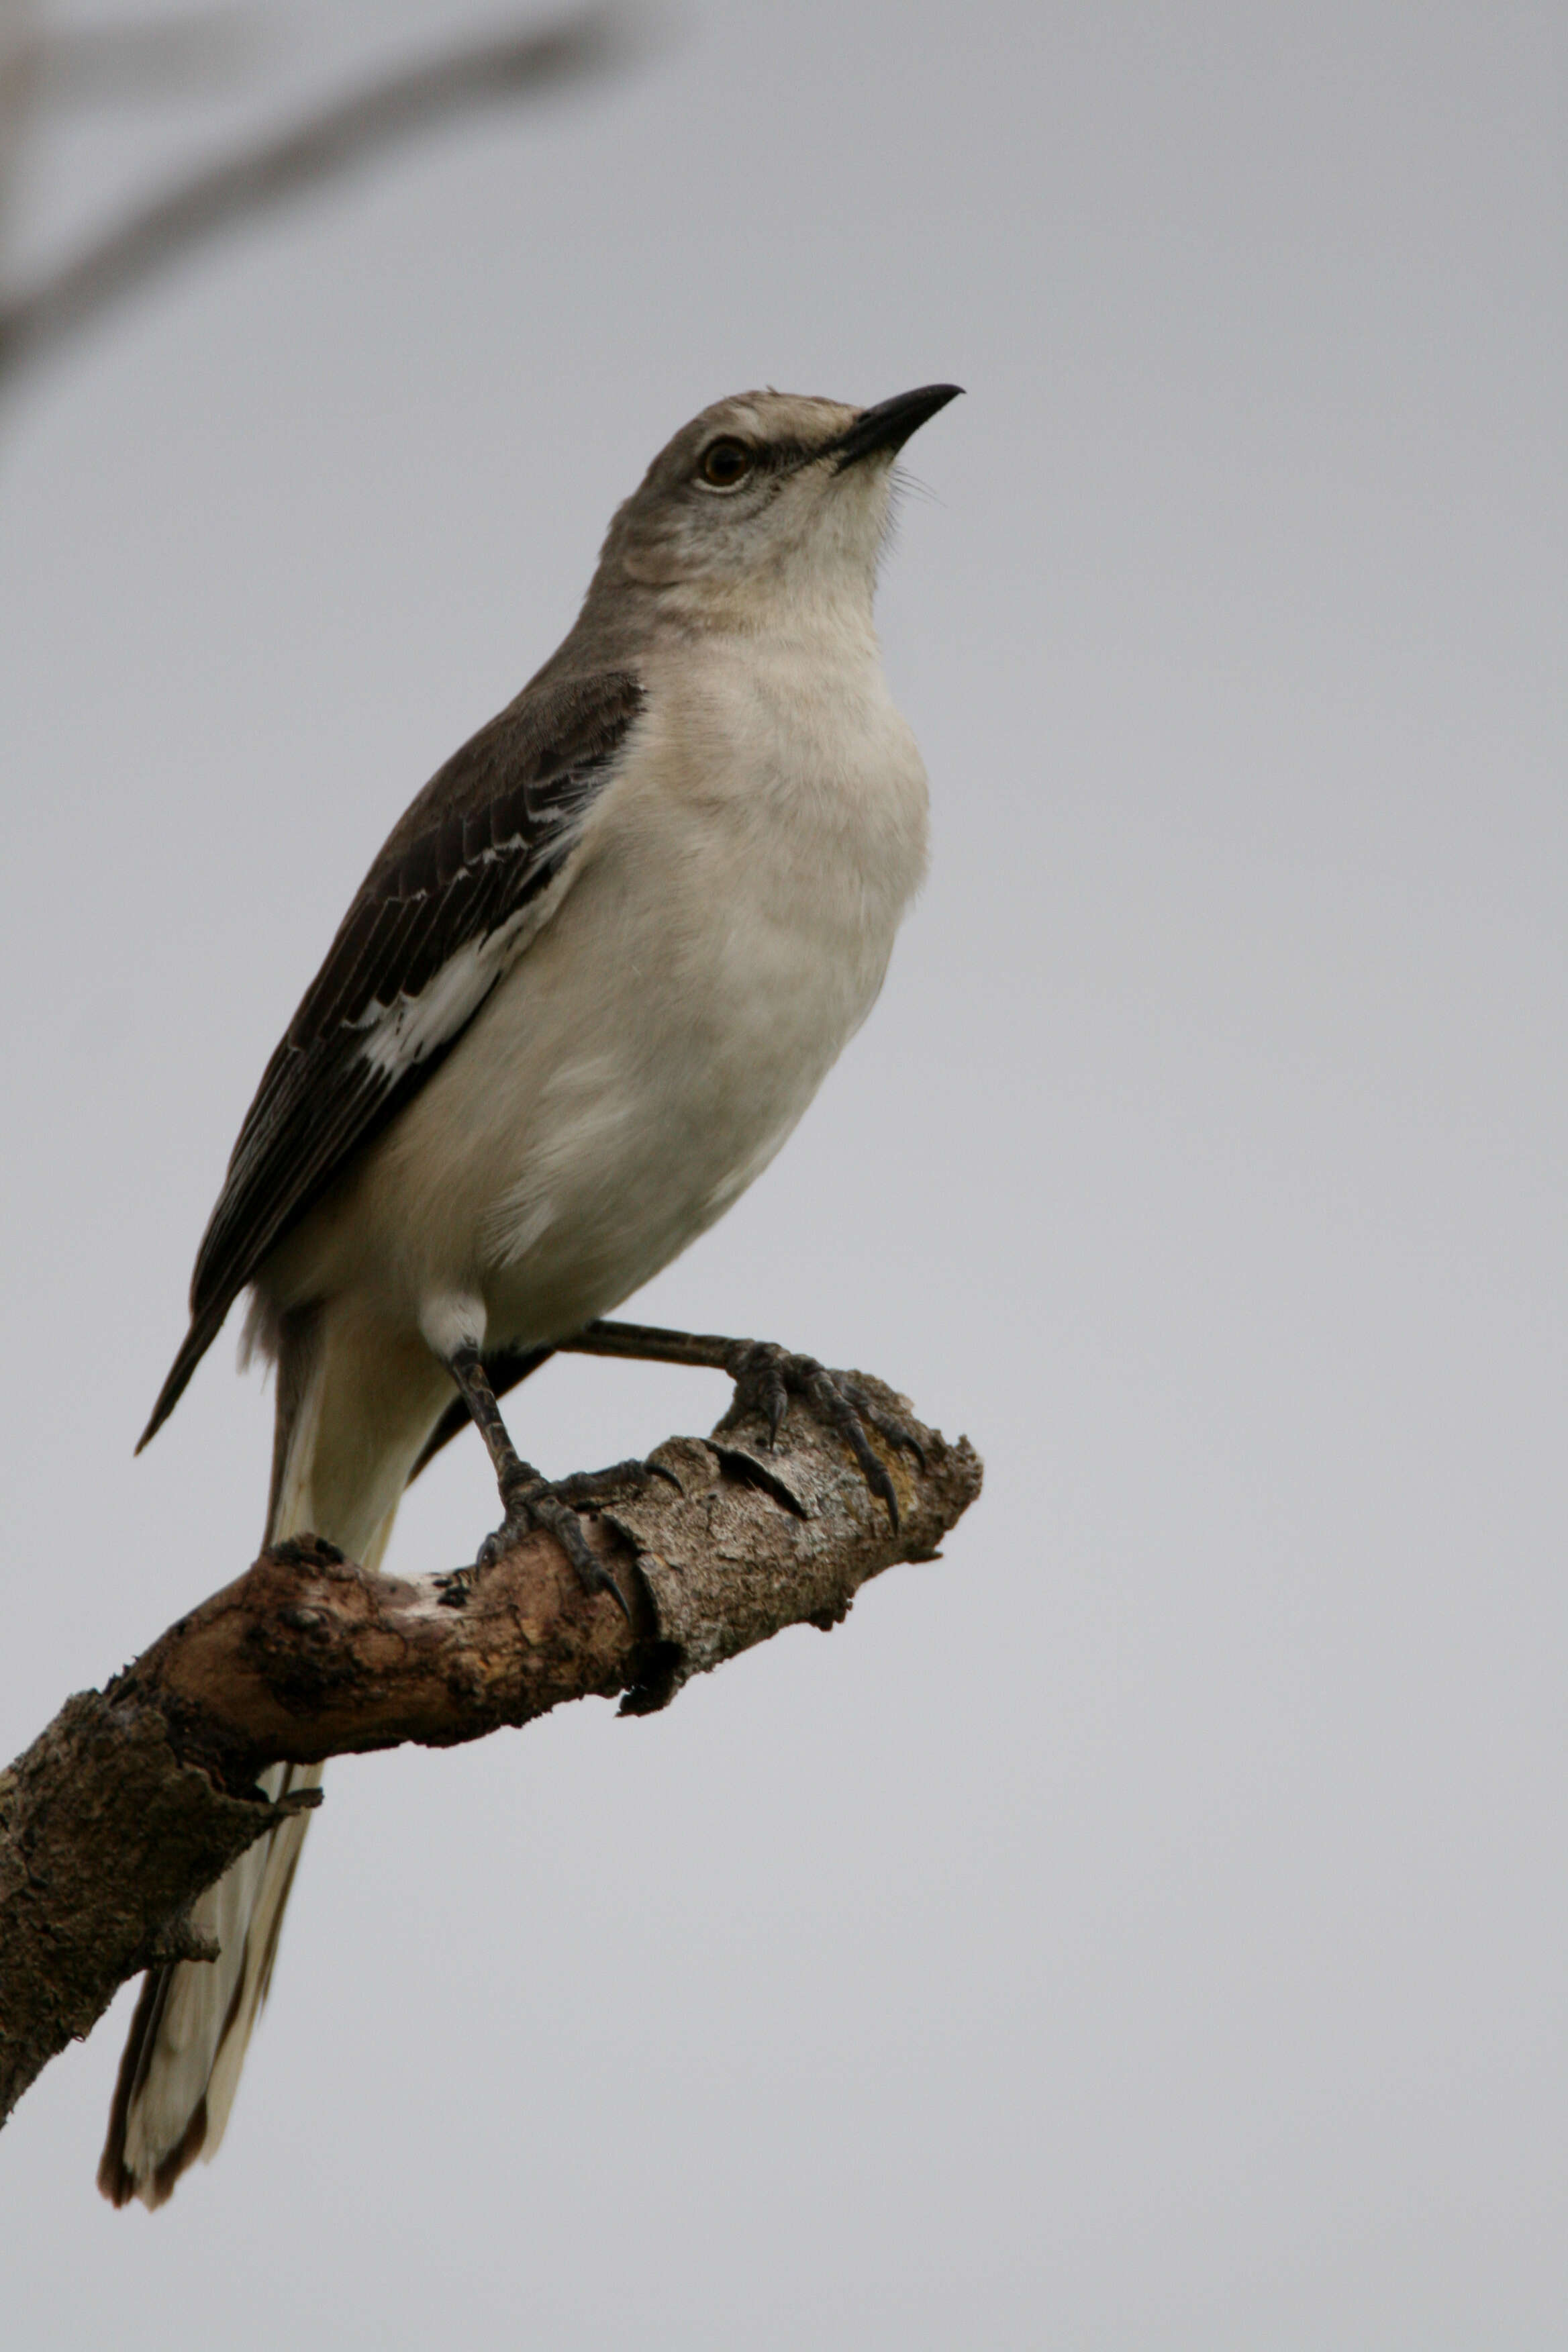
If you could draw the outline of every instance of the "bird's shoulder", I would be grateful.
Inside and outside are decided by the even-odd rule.
[[[343,1023],[361,1020],[394,982],[403,997],[417,994],[452,951],[510,919],[519,901],[547,882],[575,842],[584,814],[606,779],[646,699],[645,683],[634,669],[621,667],[555,677],[544,671],[445,761],[398,819],[366,873],[321,968],[300,1005],[279,1049],[307,1045]],[[374,952],[379,934],[385,953]]]

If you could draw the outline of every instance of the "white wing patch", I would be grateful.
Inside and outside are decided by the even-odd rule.
[[[523,907],[498,929],[458,948],[417,995],[399,994],[389,1006],[374,1000],[353,1025],[366,1032],[363,1058],[380,1075],[395,1079],[453,1038],[477,1012],[509,963],[553,909],[567,878],[563,875],[550,890]]]
[[[455,953],[416,997],[400,995],[388,1006],[374,999],[354,1024],[367,1032],[363,1050],[365,1060],[380,1074],[393,1078],[419,1062],[455,1034],[469,1019],[493,984],[500,965],[495,948],[500,934],[467,943]]]

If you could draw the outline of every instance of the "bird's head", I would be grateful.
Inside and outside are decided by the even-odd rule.
[[[910,436],[959,394],[956,385],[938,384],[909,392],[864,410],[820,398],[761,391],[717,402],[681,429],[652,462],[641,484],[611,521],[592,593],[642,590],[676,615],[742,626],[752,616],[761,626],[782,607],[827,597],[869,604],[888,524],[893,461]]]

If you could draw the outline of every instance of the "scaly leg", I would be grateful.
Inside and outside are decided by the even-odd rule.
[[[630,1475],[647,1475],[641,1464],[623,1464],[593,1478],[582,1475],[553,1483],[518,1454],[508,1432],[478,1349],[466,1345],[447,1359],[448,1368],[491,1458],[505,1516],[502,1524],[482,1543],[472,1570],[458,1570],[445,1580],[444,1602],[462,1607],[476,1576],[531,1531],[540,1528],[554,1537],[571,1562],[585,1592],[609,1592],[630,1622],[630,1612],[619,1587],[588,1545],[577,1507],[593,1502],[592,1486]]]

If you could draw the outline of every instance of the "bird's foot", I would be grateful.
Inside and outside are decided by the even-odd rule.
[[[472,1565],[439,1578],[441,1605],[461,1609],[481,1576],[531,1534],[540,1529],[552,1536],[569,1559],[585,1593],[607,1592],[631,1623],[630,1611],[620,1587],[589,1544],[581,1512],[600,1507],[603,1490],[647,1484],[654,1475],[670,1477],[659,1465],[629,1460],[597,1473],[578,1473],[558,1481],[548,1481],[529,1469],[525,1476],[501,1487],[506,1515],[500,1526],[484,1539]]]
[[[754,1411],[767,1421],[769,1448],[775,1446],[792,1397],[798,1397],[825,1426],[839,1433],[852,1453],[870,1491],[883,1501],[895,1532],[900,1527],[899,1505],[891,1476],[869,1442],[867,1429],[874,1429],[896,1448],[911,1453],[924,1469],[926,1457],[919,1436],[900,1419],[880,1407],[851,1373],[829,1370],[810,1356],[795,1354],[772,1343],[741,1340],[731,1344],[723,1363],[735,1383],[735,1395],[724,1426]]]

